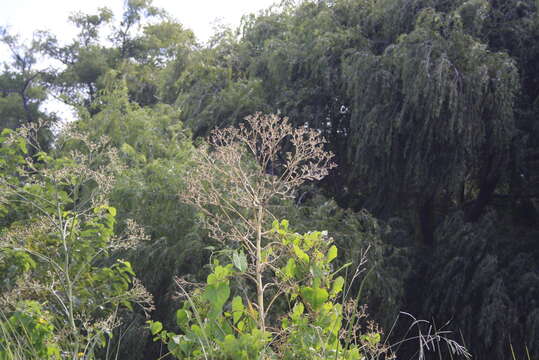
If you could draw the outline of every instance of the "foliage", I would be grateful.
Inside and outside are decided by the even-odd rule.
[[[336,272],[331,263],[337,256],[337,249],[323,232],[314,232],[301,235],[288,230],[288,221],[274,222],[272,232],[277,238],[273,244],[272,253],[281,253],[282,258],[279,265],[273,268],[272,281],[277,281],[285,290],[282,294],[288,310],[273,315],[280,323],[271,327],[268,333],[259,328],[258,315],[248,297],[237,295],[231,299],[231,280],[242,276],[248,265],[243,267],[236,262],[223,266],[216,261],[204,287],[187,296],[182,308],[177,311],[176,320],[183,334],[166,331],[159,322],[149,322],[150,330],[157,340],[164,341],[173,356],[183,359],[270,359],[274,358],[291,359],[362,359],[362,353],[373,351],[370,355],[375,356],[386,350],[380,345],[381,338],[379,333],[367,333],[359,337],[354,332],[359,318],[352,316],[343,322],[343,306],[339,303],[345,284],[343,276],[336,276]]]
[[[339,166],[318,184],[305,183],[283,199],[269,200],[263,228],[268,229],[273,218],[288,218],[300,234],[315,229],[327,229],[344,256],[332,262],[337,267],[348,262],[359,264],[368,245],[369,270],[361,274],[362,282],[352,286],[378,322],[388,329],[401,309],[438,324],[452,319],[477,359],[520,357],[527,344],[530,355],[537,355],[534,304],[536,243],[531,242],[539,219],[539,157],[538,4],[536,0],[328,0],[284,1],[256,14],[246,15],[239,29],[221,29],[205,44],[198,43],[193,33],[149,0],[128,0],[121,15],[104,8],[90,14],[74,13],[69,19],[78,30],[71,41],[60,43],[53,34],[38,31],[27,44],[2,29],[0,36],[9,58],[0,77],[0,129],[26,126],[25,135],[9,145],[0,148],[2,181],[22,185],[54,164],[72,170],[79,158],[71,152],[87,154],[87,147],[67,133],[56,140],[55,116],[43,108],[51,96],[76,107],[74,128],[97,144],[105,134],[102,150],[114,145],[121,168],[101,202],[118,209],[114,222],[105,226],[106,231],[117,233],[130,229],[147,239],[133,248],[101,253],[95,267],[111,267],[117,259],[128,259],[146,287],[156,295],[157,310],[152,316],[167,328],[174,326],[174,275],[198,282],[207,276],[206,257],[218,245],[204,225],[212,219],[176,199],[179,193],[184,198],[200,157],[191,140],[209,135],[212,130],[238,124],[246,116],[259,111],[289,116],[292,127],[311,127],[328,141],[325,145]],[[120,311],[125,323],[113,333],[119,358],[150,359],[159,352],[159,345],[149,343],[142,312]],[[44,263],[27,252],[11,249],[0,251],[0,288],[3,295],[22,281],[21,274],[36,274],[45,282]],[[41,210],[1,193],[0,233],[34,227]],[[282,174],[290,144],[281,147],[270,167],[257,170],[263,175],[249,179],[257,184],[274,174]],[[222,263],[242,267],[253,260],[238,242],[229,241],[230,258]],[[100,190],[93,180],[80,187],[77,202],[65,203],[66,211],[86,202]],[[90,168],[98,172],[112,163],[102,154],[92,158]],[[256,288],[232,275],[230,287],[243,286],[250,297]],[[256,169],[256,160],[243,153],[240,170]],[[270,323],[278,323],[273,314],[287,311],[278,301],[266,317]],[[112,215],[105,208],[98,214],[87,213],[104,225]],[[223,190],[222,200],[232,197],[222,176],[214,190]],[[56,194],[57,185],[41,188],[39,196]],[[5,310],[5,321],[15,309],[15,300]],[[394,334],[406,332],[408,326],[397,323]],[[55,318],[59,311],[39,301]],[[148,234],[144,236],[131,220],[143,225]],[[236,214],[230,219],[237,228],[241,223]],[[48,151],[48,157],[36,157],[40,149]],[[28,157],[36,168],[35,174],[26,164]],[[242,217],[253,213],[236,207]],[[218,209],[213,205],[205,208],[214,215]],[[67,194],[71,185],[60,186]]]
[[[81,31],[70,44],[61,45],[53,35],[48,34],[48,40],[44,45],[44,53],[63,64],[65,68],[55,73],[51,80],[56,92],[68,103],[75,106],[82,105],[89,107],[99,95],[99,91],[107,87],[106,77],[109,70],[116,70],[123,74],[128,84],[130,99],[141,105],[152,105],[159,101],[158,88],[167,78],[167,72],[164,68],[172,68],[185,62],[195,44],[193,33],[174,20],[162,10],[152,5],[152,1],[144,0],[132,0],[126,1],[120,24],[115,23],[112,12],[106,8],[100,8],[96,14],[75,13],[68,19]],[[112,41],[111,46],[104,45],[100,39],[107,37]],[[111,27],[112,31],[105,33],[106,29]],[[159,22],[151,21],[158,18]]]
[[[0,319],[0,359],[4,360],[19,359],[60,359],[60,350],[54,339],[54,327],[50,322],[50,315],[43,311],[39,303],[34,301],[24,301],[17,304],[16,309],[7,319],[4,313]]]
[[[474,345],[475,352],[491,358],[502,358],[511,345],[518,358],[525,358],[526,351],[533,358],[537,356],[537,336],[539,329],[539,310],[535,300],[538,296],[539,277],[536,272],[538,251],[534,244],[537,238],[538,233],[536,228],[524,227],[520,229],[508,226],[503,214],[491,210],[480,219],[478,226],[472,226],[463,222],[463,213],[457,213],[447,219],[438,229],[438,238],[448,244],[436,250],[432,255],[433,263],[424,264],[425,273],[433,275],[426,288],[415,289],[422,294],[428,294],[423,301],[424,308],[435,316],[438,322],[442,323],[451,319],[454,327],[460,328],[463,334],[465,343]],[[517,314],[527,313],[523,319]]]
[[[265,287],[262,279],[265,271],[272,266],[273,260],[265,255],[271,249],[271,241],[267,240],[264,228],[273,215],[270,210],[272,200],[294,197],[294,190],[306,182],[322,179],[335,165],[331,160],[333,155],[323,149],[325,141],[316,131],[306,128],[292,128],[287,119],[274,115],[265,115],[258,113],[246,118],[246,123],[240,125],[239,129],[229,128],[214,131],[209,145],[202,146],[194,157],[195,166],[187,183],[186,193],[181,194],[183,199],[197,207],[207,217],[206,225],[210,232],[210,236],[223,243],[232,243],[234,247],[241,247],[256,266],[249,273],[249,278],[254,281],[257,293],[258,326],[264,332],[267,313],[265,306]],[[284,158],[279,158],[280,153],[285,147],[289,149]]]
[[[489,197],[509,159],[507,155],[515,132],[512,109],[518,80],[515,64],[504,54],[491,52],[482,44],[464,32],[457,13],[442,14],[427,8],[418,14],[414,29],[410,33],[401,35],[394,44],[379,56],[363,50],[357,51],[347,59],[345,71],[351,97],[352,125],[350,131],[351,140],[358,145],[349,153],[357,171],[354,175],[366,180],[357,184],[369,194],[380,194],[379,201],[391,200],[410,201],[418,208],[426,207],[424,212],[431,212],[433,204],[450,200],[461,203],[469,198],[471,188],[479,189],[477,205],[483,205],[478,198]],[[423,232],[426,238],[432,236],[425,227],[432,227],[425,218]]]
[[[355,276],[359,278],[352,285],[351,292],[358,292],[362,303],[368,306],[369,317],[375,320],[384,329],[390,329],[398,317],[406,298],[406,285],[412,273],[412,267],[415,254],[412,241],[406,239],[408,229],[403,228],[402,219],[395,218],[385,222],[378,219],[365,210],[357,212],[340,208],[336,202],[317,193],[316,189],[302,188],[298,197],[302,203],[293,202],[274,209],[276,216],[281,217],[287,216],[297,231],[306,232],[310,229],[322,228],[327,230],[335,240],[335,244],[343,255],[335,260],[336,266],[341,266],[349,262],[353,264],[344,270],[344,275],[348,282]],[[363,267],[361,262],[367,260],[367,265]],[[355,274],[355,269],[359,269],[359,274]]]
[[[24,213],[25,217],[14,220],[0,232],[1,267],[11,269],[2,280],[6,287],[2,294],[1,303],[8,319],[18,319],[18,310],[11,308],[24,299],[36,301],[50,313],[55,338],[62,352],[72,359],[93,358],[94,348],[105,345],[106,337],[116,325],[115,315],[119,307],[131,308],[131,302],[138,303],[146,309],[151,309],[151,298],[136,280],[129,262],[120,260],[108,264],[104,263],[114,250],[132,246],[138,240],[136,236],[114,237],[115,209],[106,204],[106,195],[112,185],[114,171],[111,166],[99,166],[100,157],[108,157],[114,165],[115,152],[106,149],[104,142],[94,143],[79,134],[71,133],[68,141],[79,141],[84,147],[84,152],[72,152],[68,157],[54,158],[43,152],[37,152],[37,159],[27,156],[25,136],[5,130],[2,134],[0,187],[2,191],[1,203],[4,216],[12,211]]]
[[[189,130],[181,124],[179,111],[165,104],[159,104],[152,107],[142,107],[129,99],[129,92],[124,76],[111,70],[105,77],[107,86],[99,92],[90,109],[80,108],[79,119],[72,126],[95,141],[106,136],[109,145],[118,149],[118,161],[122,166],[122,171],[117,174],[109,195],[110,204],[118,210],[116,229],[121,232],[131,220],[142,226],[150,241],[140,242],[135,248],[122,252],[121,256],[129,259],[145,287],[155,296],[157,311],[153,316],[163,320],[173,316],[175,304],[172,298],[174,291],[174,276],[187,273],[197,275],[205,263],[204,250],[205,234],[197,224],[194,213],[189,206],[178,203],[176,194],[185,190],[185,179],[191,170],[192,147]],[[128,357],[143,356],[149,357],[154,356],[144,352],[144,336],[151,342],[144,330],[144,316],[136,315],[133,320],[135,324],[118,330],[125,331],[120,346],[120,355]]]
[[[188,184],[188,193],[183,197],[199,208],[206,217],[211,236],[225,244],[231,244],[232,262],[223,266],[216,260],[205,287],[189,293],[178,283],[188,299],[177,313],[177,323],[184,334],[180,335],[164,330],[161,323],[149,321],[150,329],[155,338],[167,344],[169,351],[178,358],[266,359],[329,358],[360,359],[360,345],[357,341],[357,303],[351,302],[347,329],[341,332],[344,307],[336,302],[345,285],[345,278],[338,276],[331,263],[337,256],[337,248],[323,233],[317,232],[301,235],[288,232],[288,221],[273,221],[272,230],[267,230],[267,217],[273,217],[270,204],[280,198],[291,198],[295,190],[307,181],[322,179],[334,165],[331,161],[332,155],[323,150],[324,139],[316,132],[306,128],[293,129],[286,120],[274,115],[255,114],[237,129],[231,128],[215,131],[211,140],[211,150],[203,146],[195,158],[197,165]],[[254,282],[256,300],[251,301],[246,288],[243,296],[234,296],[228,312],[223,310],[231,295],[230,277]],[[381,339],[379,334],[369,334],[359,338],[371,343],[371,348],[381,353],[386,349],[377,347]],[[277,156],[284,147],[290,148],[281,164]],[[272,308],[279,305],[288,309],[282,313]]]
[[[47,114],[40,107],[46,99],[48,94],[47,74],[45,70],[38,69],[36,64],[43,49],[43,43],[48,41],[47,36],[41,33],[35,33],[30,45],[23,43],[18,36],[9,34],[4,28],[0,27],[0,45],[8,49],[11,62],[5,62],[0,77],[0,129],[8,128],[15,129],[23,125],[34,126],[40,123],[50,125],[56,120],[55,114]],[[40,126],[37,136],[41,146],[46,150],[52,140],[50,126]]]

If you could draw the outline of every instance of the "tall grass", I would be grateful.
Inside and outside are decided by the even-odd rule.
[[[509,343],[512,359],[513,360],[519,360],[515,353],[514,347],[513,346],[511,342],[510,345]],[[525,346],[526,358],[523,360],[532,360],[531,356],[529,352],[529,350],[527,346]]]
[[[393,351],[397,353],[403,344],[417,343],[417,348],[411,359],[425,360],[428,353],[435,353],[440,360],[447,359],[446,354],[452,359],[460,357],[471,360],[472,356],[465,346],[462,345],[450,337],[454,333],[443,328],[449,324],[445,324],[442,328],[437,328],[435,324],[425,320],[417,319],[411,314],[401,311],[399,316],[395,321],[386,339],[389,338],[401,316],[404,316],[412,321],[405,333],[402,339],[388,346]]]

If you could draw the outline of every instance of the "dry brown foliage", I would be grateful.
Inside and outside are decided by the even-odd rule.
[[[195,206],[205,215],[206,225],[212,237],[220,242],[241,244],[250,258],[251,265],[245,275],[256,284],[260,328],[265,330],[265,319],[267,310],[264,305],[266,289],[272,285],[264,282],[262,276],[265,270],[275,260],[262,256],[265,247],[271,242],[266,226],[269,220],[275,219],[270,209],[273,200],[294,197],[296,189],[306,182],[320,180],[326,176],[336,165],[332,160],[333,154],[324,149],[326,141],[317,130],[306,127],[295,128],[291,126],[287,119],[276,115],[267,115],[257,113],[245,118],[246,122],[235,128],[220,129],[213,131],[210,140],[195,152],[193,169],[187,181],[187,190],[180,195],[181,199]]]

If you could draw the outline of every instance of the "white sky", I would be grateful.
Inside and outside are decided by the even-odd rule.
[[[93,13],[99,7],[107,7],[113,10],[116,17],[121,16],[124,0],[0,0],[0,25],[9,26],[10,34],[18,33],[28,39],[34,30],[48,30],[57,35],[59,39],[67,41],[75,34],[75,29],[67,22],[67,18],[72,12],[80,11],[87,13]],[[198,39],[203,41],[207,40],[212,33],[212,29],[216,19],[225,24],[234,26],[239,25],[242,15],[255,12],[267,8],[273,4],[275,0],[154,0],[153,5],[163,8],[184,25],[194,31]]]

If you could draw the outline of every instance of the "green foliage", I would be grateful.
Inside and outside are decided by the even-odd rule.
[[[49,81],[53,84],[56,92],[60,94],[67,103],[76,106],[82,105],[88,107],[99,97],[99,91],[107,87],[106,74],[111,70],[120,71],[127,82],[130,99],[141,105],[153,105],[159,101],[157,92],[160,85],[167,78],[163,69],[170,63],[180,64],[185,61],[195,43],[193,33],[183,27],[162,10],[152,5],[152,1],[127,1],[124,5],[122,20],[119,24],[115,24],[112,12],[106,8],[100,8],[96,14],[76,13],[68,18],[79,30],[79,34],[68,45],[60,45],[56,38],[50,34],[47,42],[43,44],[43,52],[64,65],[63,69],[50,77]],[[106,37],[112,40],[112,46],[100,43],[100,39]],[[107,25],[113,29],[110,33],[104,33]]]
[[[420,288],[416,288],[422,298],[422,304],[424,311],[435,315],[440,323],[451,320],[453,328],[461,329],[466,344],[474,344],[473,351],[484,358],[503,358],[511,345],[518,358],[526,358],[526,350],[530,354],[532,359],[537,356],[537,336],[539,328],[539,309],[535,299],[539,296],[539,277],[536,273],[538,250],[534,243],[539,235],[537,229],[530,227],[518,228],[511,225],[505,215],[491,210],[481,218],[475,226],[464,222],[462,213],[457,213],[447,219],[437,230],[440,244],[445,243],[432,254],[432,262],[424,263],[425,274],[431,274],[432,279]],[[419,273],[416,279],[421,284],[423,276]],[[516,314],[527,313],[525,320]]]
[[[427,7],[418,14],[413,31],[402,35],[380,56],[363,49],[357,51],[347,59],[344,71],[351,99],[352,123],[350,134],[352,141],[358,146],[349,151],[350,159],[356,164],[354,174],[365,180],[360,186],[365,192],[381,194],[380,201],[394,194],[398,198],[406,198],[422,204],[426,201],[436,201],[442,195],[455,197],[466,178],[481,188],[498,177],[508,160],[507,154],[515,131],[512,111],[518,80],[516,68],[513,61],[505,54],[492,52],[464,31],[458,13],[443,14]],[[377,157],[370,156],[373,151]]]
[[[245,296],[236,295],[230,300],[232,290],[231,281],[238,281],[243,273],[236,271],[233,264],[221,265],[216,261],[204,287],[189,294],[182,288],[187,298],[182,307],[176,314],[176,320],[182,334],[163,330],[162,323],[150,321],[149,327],[154,339],[166,343],[170,354],[182,359],[271,359],[275,358],[290,359],[361,359],[360,344],[354,342],[355,335],[343,329],[343,309],[340,298],[344,284],[344,278],[335,274],[332,263],[337,256],[337,249],[323,232],[311,232],[302,235],[289,231],[287,221],[274,222],[272,230],[276,237],[273,251],[282,253],[282,266],[275,267],[267,283],[277,285],[284,291],[275,294],[275,300],[281,296],[288,306],[284,311],[273,314],[276,321],[270,328],[275,330],[266,333],[259,328],[257,311],[252,305],[254,301]],[[380,334],[368,336],[365,341],[370,341],[375,349],[380,341]]]
[[[130,0],[116,17],[106,7],[91,14],[75,13],[69,19],[78,29],[72,41],[62,45],[53,35],[39,31],[27,45],[0,28],[1,41],[11,55],[0,77],[0,171],[3,184],[17,185],[29,196],[62,203],[62,214],[52,216],[75,225],[74,235],[85,241],[73,258],[74,264],[88,262],[94,248],[114,241],[111,235],[129,229],[132,219],[145,227],[148,237],[134,248],[99,253],[91,270],[95,278],[81,278],[81,308],[89,305],[102,290],[113,293],[131,287],[129,266],[115,260],[127,257],[148,288],[157,296],[158,311],[153,316],[170,329],[173,325],[175,303],[173,276],[180,275],[192,280],[205,278],[207,249],[214,245],[200,225],[208,219],[176,199],[186,192],[186,180],[194,174],[191,137],[206,136],[213,128],[230,126],[256,110],[287,115],[297,128],[307,125],[322,133],[339,166],[317,189],[302,188],[291,201],[272,201],[267,205],[277,218],[288,218],[299,232],[326,228],[342,254],[331,261],[335,269],[352,261],[331,288],[308,285],[298,290],[297,325],[315,308],[320,312],[342,285],[345,291],[367,246],[368,269],[351,288],[383,327],[389,328],[401,309],[429,319],[434,314],[438,325],[452,316],[477,360],[509,357],[508,337],[518,357],[527,344],[532,357],[537,355],[535,308],[537,270],[533,258],[537,248],[531,241],[538,221],[539,96],[538,65],[539,8],[536,0],[358,0],[286,1],[256,15],[246,15],[239,30],[222,29],[205,45],[197,44],[194,34],[148,0]],[[0,235],[31,229],[19,237],[33,250],[62,257],[58,231],[36,231],[43,214],[53,214],[54,205],[42,203],[40,209],[4,190],[0,194]],[[42,172],[72,172],[76,179],[80,157],[88,152],[77,137],[82,134],[99,143],[100,149],[116,147],[121,170],[99,203],[119,209],[116,217],[106,207],[94,213],[88,201],[98,190],[95,179],[75,186],[71,180],[53,181]],[[0,249],[0,291],[7,294],[32,275],[42,284],[53,280],[44,262],[19,246]],[[232,276],[228,277],[230,293],[221,310],[228,322],[244,322],[252,287],[239,294],[252,260],[246,248],[229,249]],[[159,349],[146,346],[143,314],[135,314],[115,338],[121,342],[119,358],[150,359]],[[52,141],[55,115],[45,113],[44,100],[53,95],[78,108],[75,132]],[[314,255],[300,245],[295,246],[281,266],[280,281],[292,281],[305,264],[311,264]],[[249,352],[254,339],[234,333],[219,345],[233,358],[247,355],[230,351],[233,346]],[[105,168],[111,160],[99,153],[91,162],[91,171]],[[274,314],[291,312],[295,305],[276,299]],[[266,173],[280,168],[289,148],[284,147]],[[18,128],[29,124],[21,138],[5,130]],[[40,69],[40,57],[52,57],[51,67]],[[5,310],[8,316],[16,309],[13,300]],[[265,259],[273,259],[279,252],[264,252]],[[269,312],[268,321],[277,324],[277,316]],[[378,338],[365,335],[365,345]],[[335,249],[327,248],[329,258],[335,257]],[[88,211],[82,218],[75,215],[84,208]],[[42,308],[50,311],[53,299]],[[25,298],[43,297],[41,292]],[[55,323],[54,333],[63,327]]]
[[[358,294],[362,303],[368,305],[369,316],[376,320],[384,329],[390,329],[405,303],[405,295],[406,284],[412,272],[412,267],[414,252],[408,233],[409,232],[402,220],[396,218],[386,222],[376,218],[370,213],[365,210],[357,212],[343,209],[333,200],[320,195],[316,189],[304,188],[301,196],[307,198],[302,204],[288,203],[281,204],[274,210],[277,216],[288,216],[291,222],[295,224],[298,231],[307,231],[313,228],[324,228],[334,237],[336,247],[342,255],[335,259],[335,264],[338,268],[351,262],[352,266],[345,269],[343,275],[349,283],[354,275],[354,270],[360,266],[362,261],[366,260],[366,269],[352,286],[350,295]]]
[[[41,305],[37,302],[33,301],[21,301],[16,305],[15,310],[7,316],[2,311],[0,321],[0,360],[34,359],[60,360],[60,349],[55,342],[54,333],[54,327],[51,323],[51,315],[43,310]]]
[[[248,115],[266,108],[262,96],[262,83],[257,79],[247,79],[237,73],[235,59],[229,55],[229,45],[225,43],[213,49],[206,49],[199,52],[183,70],[174,84],[165,87],[161,90],[168,96],[175,93],[174,103],[182,109],[182,119],[193,129],[195,136],[206,136],[212,128],[231,125]]]
[[[180,359],[202,359],[206,358],[223,359],[255,359],[261,356],[268,341],[268,335],[261,332],[256,326],[256,314],[249,302],[249,308],[244,306],[242,298],[236,295],[229,305],[232,311],[224,311],[224,305],[228,303],[231,292],[229,277],[234,276],[233,264],[229,264],[225,266],[215,264],[212,272],[207,276],[207,285],[193,294],[189,295],[188,301],[176,313],[176,321],[183,334],[179,335],[172,332],[164,331],[160,322],[149,322],[151,334],[156,335],[154,340],[160,340],[166,344],[171,354]]]
[[[205,259],[205,232],[201,231],[196,220],[196,214],[189,206],[178,203],[177,194],[185,190],[185,178],[191,171],[191,154],[193,149],[189,132],[180,121],[180,112],[171,106],[160,104],[150,107],[142,107],[129,99],[129,91],[125,81],[117,72],[110,72],[106,77],[107,87],[100,92],[89,111],[81,107],[80,118],[72,126],[92,139],[108,138],[107,144],[118,149],[118,158],[122,171],[117,175],[109,196],[110,204],[118,209],[116,231],[122,233],[131,220],[141,225],[151,241],[140,242],[137,247],[121,254],[132,262],[134,269],[145,286],[156,298],[156,304],[159,309],[157,318],[164,319],[173,317],[176,305],[172,297],[175,290],[173,280],[175,275],[186,274],[200,275]],[[128,357],[143,356],[144,336],[151,341],[143,331],[144,321],[137,316],[133,320],[137,325],[130,326],[128,333],[123,336],[120,345],[120,355]],[[60,150],[67,153],[78,145],[68,144]]]
[[[55,114],[47,114],[40,108],[48,96],[48,85],[44,80],[46,76],[45,72],[36,69],[36,63],[43,48],[43,43],[47,41],[47,37],[40,33],[36,33],[29,44],[22,43],[17,36],[8,34],[4,28],[0,27],[0,45],[8,50],[11,62],[5,62],[0,77],[0,131],[6,128],[16,129],[24,125],[29,126],[34,126],[35,138],[41,148],[48,149],[52,140],[51,125],[56,119]]]
[[[0,277],[5,291],[2,299],[6,316],[14,321],[22,321],[18,309],[12,309],[16,301],[35,300],[32,307],[37,312],[42,306],[50,315],[51,325],[45,328],[28,323],[13,331],[27,331],[29,341],[36,342],[34,331],[43,332],[43,341],[48,340],[52,333],[59,348],[73,359],[84,358],[93,359],[95,348],[105,345],[106,336],[113,329],[115,314],[120,306],[131,309],[131,302],[139,302],[143,307],[151,300],[140,285],[133,282],[134,273],[129,262],[119,260],[111,264],[105,262],[114,250],[132,245],[114,236],[114,229],[116,210],[105,203],[103,199],[112,181],[111,169],[103,168],[93,170],[90,162],[99,146],[80,139],[86,147],[86,154],[73,152],[71,157],[54,158],[44,153],[38,153],[39,162],[25,156],[26,150],[20,143],[25,140],[20,134],[4,132],[1,145],[2,164],[11,164],[1,168],[0,187],[2,192],[3,218],[10,216],[10,212],[24,212],[25,217],[13,221],[0,231],[0,267],[7,269]],[[16,162],[12,163],[10,158],[16,158]],[[42,346],[36,343],[31,347]],[[10,166],[19,162],[17,167]]]

